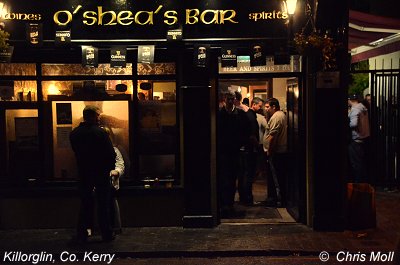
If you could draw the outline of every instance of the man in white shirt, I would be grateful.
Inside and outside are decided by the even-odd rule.
[[[353,177],[353,182],[366,182],[368,178],[367,170],[366,157],[366,148],[367,140],[370,135],[369,121],[368,114],[368,109],[363,104],[359,102],[359,98],[358,95],[349,95],[348,103],[351,108],[348,114],[349,121],[349,125],[351,132],[351,140],[348,147],[350,165],[352,169]]]
[[[268,191],[267,206],[274,206],[283,207],[286,203],[287,169],[286,171],[287,163],[286,155],[287,151],[287,121],[286,114],[282,111],[280,109],[279,101],[274,98],[269,98],[264,105],[266,113],[269,117],[266,130],[265,130],[263,142],[263,148],[268,160],[268,163],[270,171],[267,178],[268,180],[267,184]]]

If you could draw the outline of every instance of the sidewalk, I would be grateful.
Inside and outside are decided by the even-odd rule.
[[[64,251],[68,251],[76,253],[87,251],[114,253],[119,257],[207,257],[230,256],[263,256],[318,255],[321,251],[334,252],[342,251],[361,252],[381,251],[386,252],[395,250],[396,243],[400,235],[400,194],[379,192],[376,197],[377,209],[377,222],[378,228],[354,232],[350,231],[340,232],[317,232],[306,226],[294,223],[282,224],[224,224],[212,229],[191,229],[176,227],[148,228],[124,228],[122,233],[113,243],[100,243],[100,237],[93,237],[85,246],[74,246],[69,243],[75,231],[70,229],[18,230],[0,230],[0,251],[21,251],[25,253],[39,253],[43,251],[48,253],[59,254]]]

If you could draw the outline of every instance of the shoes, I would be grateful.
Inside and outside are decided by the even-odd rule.
[[[268,198],[263,202],[263,206],[265,206],[267,208],[276,207],[280,207],[280,202],[278,202],[276,198]]]
[[[253,206],[256,204],[252,201],[241,201],[239,202],[241,205],[248,206]]]
[[[229,207],[227,208],[223,208],[221,211],[221,218],[224,219],[228,219],[243,218],[245,215],[245,211],[238,211],[233,208],[233,207]]]
[[[276,199],[271,198],[273,199],[268,199],[265,201],[264,202],[264,206],[267,208],[272,208],[270,207],[278,208],[282,208],[287,207],[284,205],[286,205],[283,201],[279,201]]]

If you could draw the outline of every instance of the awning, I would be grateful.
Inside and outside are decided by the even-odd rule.
[[[400,50],[400,19],[393,18],[374,15],[357,11],[351,10],[349,12],[349,47],[352,51],[352,62],[355,62],[368,59],[369,58],[393,52]]]

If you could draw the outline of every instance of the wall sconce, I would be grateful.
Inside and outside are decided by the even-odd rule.
[[[5,18],[6,14],[10,12],[9,9],[10,9],[8,5],[6,3],[2,2],[0,2],[0,20],[6,19]]]
[[[294,15],[296,8],[297,4],[297,0],[284,0],[283,3],[284,1],[284,6],[286,10],[286,11],[290,16]]]
[[[5,24],[3,20],[8,11],[8,8],[5,3],[1,2],[0,3],[0,30],[4,30],[5,26]]]

